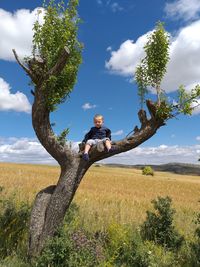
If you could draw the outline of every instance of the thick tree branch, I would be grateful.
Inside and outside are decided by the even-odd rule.
[[[30,77],[34,83],[38,83],[37,82],[36,78],[32,71],[23,64],[20,60],[18,56],[16,51],[14,50],[16,49],[12,49],[14,55],[16,60],[18,63]]]
[[[140,129],[136,126],[133,131],[132,135],[123,139],[122,140],[113,142],[113,146],[115,149],[115,151],[111,153],[108,153],[104,151],[103,152],[99,152],[96,148],[96,147],[92,148],[90,154],[90,162],[94,163],[95,162],[112,156],[124,152],[128,151],[138,146],[153,136],[156,132],[161,126],[165,125],[163,120],[159,119],[156,119],[155,115],[156,113],[156,109],[155,104],[148,100],[147,103],[146,103],[151,115],[151,119],[147,119],[146,113],[143,109],[138,112],[138,116],[141,123],[141,127]]]
[[[138,116],[141,124],[141,128],[143,128],[147,125],[148,121],[146,114],[146,111],[142,109],[138,112]]]
[[[69,55],[70,53],[68,48],[66,47],[64,47],[59,56],[56,63],[48,73],[48,77],[52,75],[58,75],[62,71],[66,64],[69,57]]]
[[[57,138],[52,129],[49,116],[50,116],[50,112],[45,102],[45,98],[44,91],[41,87],[36,87],[35,90],[35,95],[34,102],[32,108],[32,121],[33,127],[38,138],[41,143],[47,151],[60,165],[61,166],[65,166],[67,161],[68,162],[73,160],[73,151],[66,145],[62,145],[58,142]]]

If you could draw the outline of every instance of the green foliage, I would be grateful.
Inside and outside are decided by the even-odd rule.
[[[49,240],[46,245],[42,253],[39,257],[36,262],[36,266],[41,267],[51,266],[52,267],[73,267],[71,266],[82,267],[82,266],[89,267],[98,266],[99,259],[98,258],[100,252],[96,243],[93,237],[89,234],[80,228],[80,224],[77,228],[78,209],[77,205],[72,203],[67,214],[65,218],[64,224],[58,231],[55,237]]]
[[[148,85],[146,73],[146,67],[144,61],[145,60],[142,60],[140,65],[138,66],[137,66],[135,74],[135,80],[137,81],[138,89],[138,94],[140,102],[141,108],[143,108],[143,104],[145,103],[145,95],[148,93],[147,86]]]
[[[165,267],[169,266],[169,267],[173,266],[176,262],[176,256],[173,252],[165,250],[162,246],[158,246],[153,242],[147,241],[143,241],[138,228],[130,228],[130,226],[125,225],[111,224],[107,230],[107,242],[105,246],[105,250],[107,254],[106,259],[101,266],[107,266],[105,267],[116,266],[137,267],[154,266]]]
[[[195,231],[196,240],[191,245],[192,256],[191,258],[192,266],[200,266],[200,212],[197,216],[196,222],[195,222],[197,226],[197,227]]]
[[[18,255],[11,255],[13,256],[9,256],[4,259],[0,260],[0,266],[3,267],[35,267],[35,266],[30,264],[26,259],[22,258]]]
[[[196,99],[200,97],[200,85],[196,85],[189,93],[182,84],[179,88],[177,98],[170,103],[167,99],[165,92],[161,87],[161,83],[166,71],[167,64],[169,60],[169,36],[165,30],[162,23],[158,22],[156,26],[154,31],[148,36],[148,40],[144,47],[146,55],[141,61],[137,67],[135,73],[135,79],[138,86],[138,93],[140,100],[141,107],[142,109],[149,88],[152,88],[156,90],[158,99],[156,105],[156,117],[164,121],[169,119],[181,113],[191,115],[194,108],[195,104],[199,105],[199,103]],[[173,103],[176,102],[176,104]]]
[[[66,139],[66,138],[69,133],[69,128],[67,128],[63,130],[60,134],[60,135],[57,136],[57,139],[59,143],[63,146],[65,145],[67,140]]]
[[[149,175],[154,176],[154,172],[151,166],[145,166],[142,170],[142,174],[145,175]]]
[[[5,199],[1,198],[0,203],[0,258],[4,258],[21,249],[25,246],[26,246],[27,239],[28,225],[30,213],[30,206],[26,203],[23,202],[18,205],[16,205],[14,197],[9,197],[11,198],[5,200]]]
[[[160,85],[166,71],[166,67],[169,60],[169,37],[164,28],[162,22],[158,22],[156,26],[154,31],[149,35],[148,40],[144,48],[146,55],[139,65],[136,69],[135,79],[138,85],[138,94],[140,97],[140,102],[143,103],[144,101],[145,95],[147,92],[147,88],[148,86],[156,89],[158,98],[158,104],[160,104],[160,98],[162,90],[161,91]]]
[[[167,196],[166,198],[158,197],[158,199],[157,200],[153,200],[152,202],[154,206],[155,212],[147,211],[147,216],[146,220],[141,227],[141,234],[144,240],[148,240],[153,241],[157,244],[161,245],[169,249],[175,250],[180,248],[182,244],[184,239],[176,230],[173,225],[173,218],[175,211],[175,210],[171,208],[171,204],[172,200]]]
[[[56,106],[66,100],[72,90],[75,83],[79,66],[81,62],[81,54],[82,46],[77,39],[77,35],[78,25],[80,21],[76,9],[78,4],[78,0],[69,0],[67,8],[65,8],[63,0],[57,4],[56,4],[54,0],[50,0],[49,5],[43,4],[46,9],[44,19],[44,23],[42,24],[36,21],[33,28],[34,33],[33,40],[33,49],[32,53],[34,58],[41,58],[44,63],[40,65],[36,64],[34,66],[34,71],[38,73],[42,73],[44,78],[53,67],[54,67],[61,52],[65,46],[69,49],[69,56],[68,61],[62,72],[57,75],[51,75],[46,82],[43,83],[43,89],[45,94],[46,104],[51,112],[56,108]]]
[[[38,258],[37,265],[38,267],[55,266],[69,266],[67,263],[70,257],[73,246],[72,242],[70,239],[69,235],[68,235],[60,230],[58,235],[56,236],[48,242],[40,257]]]
[[[165,30],[163,26],[163,23],[159,22],[158,22],[155,29],[152,34],[148,37],[148,40],[144,48],[146,55],[145,59],[147,67],[146,69],[147,73],[148,81],[148,85],[154,88],[160,87],[161,82],[166,72],[166,67],[169,60],[169,37]]]
[[[192,89],[191,92],[187,92],[184,86],[182,84],[179,88],[178,93],[178,98],[179,100],[177,104],[177,108],[179,112],[184,114],[191,115],[192,115],[193,107],[194,109],[193,104],[195,107],[195,103],[199,104],[198,103],[197,99],[200,95],[200,86],[198,85],[194,86],[196,87]]]
[[[134,233],[129,229],[127,227],[116,224],[111,224],[108,229],[108,241],[106,245],[106,250],[108,254],[107,256],[107,260],[104,266],[128,266],[145,267],[149,266],[150,262],[149,256],[148,252],[143,244],[143,243],[139,234],[134,232]]]
[[[173,113],[172,115],[173,109],[173,105],[169,103],[166,101],[162,101],[161,100],[160,105],[155,106],[157,107],[156,112],[156,116],[159,120],[160,119],[164,121],[168,119],[173,117]]]

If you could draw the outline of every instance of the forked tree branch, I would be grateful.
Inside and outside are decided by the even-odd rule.
[[[36,83],[36,79],[32,71],[23,64],[20,60],[18,56],[16,51],[14,50],[16,49],[12,49],[13,53],[15,58],[18,63],[30,77],[34,83]]]
[[[96,147],[93,147],[90,152],[90,164],[95,162],[112,156],[124,152],[128,151],[138,146],[143,143],[147,140],[152,137],[161,126],[165,125],[164,121],[155,117],[156,111],[156,107],[155,105],[152,101],[148,100],[146,102],[151,118],[148,119],[144,110],[140,110],[138,113],[138,116],[141,123],[141,127],[139,129],[136,125],[130,136],[123,139],[119,141],[112,141],[114,150],[112,153],[108,153],[104,151],[103,152],[99,152]]]

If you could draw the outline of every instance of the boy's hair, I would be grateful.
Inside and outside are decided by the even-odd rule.
[[[99,114],[97,114],[94,116],[94,120],[98,118],[102,118],[100,119],[104,120],[103,115]]]

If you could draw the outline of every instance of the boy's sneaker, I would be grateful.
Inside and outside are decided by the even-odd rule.
[[[108,150],[106,151],[109,153],[116,152],[118,150],[116,148],[112,147]]]
[[[89,161],[89,157],[88,153],[84,153],[82,157],[85,161]]]

